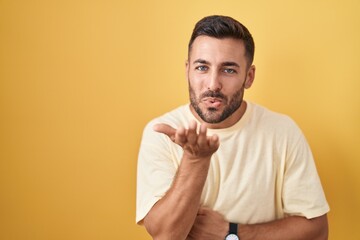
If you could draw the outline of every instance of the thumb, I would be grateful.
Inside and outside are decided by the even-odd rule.
[[[153,127],[153,130],[157,132],[162,133],[166,135],[173,140],[175,138],[176,130],[176,129],[167,124],[161,123],[157,124],[156,123]]]

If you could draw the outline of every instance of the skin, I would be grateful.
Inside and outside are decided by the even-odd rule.
[[[191,104],[191,110],[198,120],[208,128],[226,128],[231,126],[237,122],[242,116],[246,109],[246,103],[242,101],[243,99],[244,90],[250,88],[253,82],[255,75],[255,65],[248,66],[245,54],[245,48],[242,41],[229,38],[223,39],[218,39],[205,36],[200,36],[194,40],[189,59],[186,63],[186,73],[188,77],[189,87],[189,92]],[[233,102],[237,102],[239,106],[233,113],[222,120],[218,121],[223,113]],[[194,107],[195,106],[200,109],[207,118],[201,118],[198,112]],[[218,94],[218,97],[207,97],[206,95],[211,93]],[[216,101],[212,105],[211,101]],[[206,97],[201,97],[203,94]]]
[[[164,197],[155,204],[144,219],[144,225],[153,239],[209,240],[224,239],[229,229],[229,223],[220,213],[201,206],[200,201],[201,194],[208,172],[211,157],[217,150],[220,144],[219,139],[216,135],[207,136],[207,128],[215,129],[231,127],[242,117],[246,109],[246,104],[243,100],[244,90],[250,88],[255,76],[255,66],[248,64],[245,55],[245,49],[242,41],[229,38],[218,39],[200,35],[194,42],[186,66],[186,73],[188,78],[191,103],[190,109],[201,124],[198,128],[196,121],[190,123],[189,129],[180,128],[175,129],[165,124],[159,124],[154,126],[155,131],[165,134],[175,143],[183,148],[182,160],[172,185]],[[322,240],[327,239],[328,231],[327,215],[324,215],[313,219],[307,219],[303,217],[292,216],[282,219],[260,224],[248,225],[239,225],[238,234],[242,240],[290,240]]]

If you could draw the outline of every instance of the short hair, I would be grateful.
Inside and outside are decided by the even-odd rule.
[[[197,37],[202,36],[207,36],[216,38],[220,39],[227,38],[232,38],[242,40],[245,46],[245,55],[248,61],[248,66],[251,66],[254,56],[255,46],[253,38],[251,34],[247,28],[242,24],[236,20],[228,16],[214,15],[205,17],[196,23],[189,42],[188,47],[188,54],[190,55],[191,48],[194,41]]]

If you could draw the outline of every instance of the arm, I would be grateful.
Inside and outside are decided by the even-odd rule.
[[[238,230],[238,234],[241,240],[321,240],[328,240],[328,227],[327,216],[323,215],[312,219],[307,219],[303,217],[293,216],[282,219],[260,224],[244,225],[239,225]],[[223,240],[228,232],[229,228],[229,222],[225,221],[221,214],[207,208],[201,208],[193,226],[187,240],[201,240],[214,239]]]
[[[184,151],[181,163],[179,167],[176,175],[170,188],[163,198],[158,201],[144,218],[144,225],[151,236],[155,239],[185,239],[189,232],[195,220],[199,207],[202,190],[205,183],[212,154],[219,148],[219,141],[217,136],[207,137],[206,133],[207,129],[201,125],[199,135],[196,131],[196,122],[192,122],[187,130],[180,128],[176,130],[165,124],[155,125],[154,130],[167,135],[171,140],[183,148]]]
[[[328,240],[328,227],[327,216],[323,215],[312,219],[307,219],[303,217],[294,216],[288,217],[283,219],[261,224],[247,225],[240,225],[238,232],[241,240],[245,240],[249,239],[254,240],[285,240],[289,239],[296,240]]]

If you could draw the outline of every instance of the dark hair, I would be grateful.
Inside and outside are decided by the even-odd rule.
[[[248,61],[248,67],[252,64],[254,56],[255,45],[252,36],[249,31],[246,27],[236,20],[232,18],[227,16],[214,15],[212,16],[208,16],[204,18],[197,22],[191,36],[188,47],[188,54],[190,54],[191,48],[194,41],[197,37],[202,35],[216,38],[220,39],[227,38],[232,38],[242,40],[244,43],[246,52],[245,54]]]

